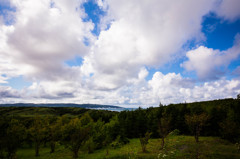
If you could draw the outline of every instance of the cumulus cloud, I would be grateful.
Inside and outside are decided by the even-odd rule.
[[[186,102],[204,101],[209,100],[227,98],[235,98],[240,91],[240,80],[229,80],[223,79],[211,82],[205,82],[201,84],[197,85],[195,81],[191,79],[187,78],[183,78],[180,74],[170,73],[165,75],[160,72],[156,72],[153,77],[148,83],[147,88],[143,90],[138,89],[137,93],[132,92],[135,96],[135,102],[148,103],[147,107],[151,105],[156,106],[160,102],[163,104]]]
[[[62,102],[65,103],[85,103],[108,104],[136,107],[141,106],[158,106],[159,102],[163,104],[186,102],[191,102],[227,98],[235,98],[240,92],[240,81],[235,79],[230,80],[222,79],[210,82],[205,82],[197,85],[195,81],[189,78],[182,77],[181,74],[169,73],[164,75],[160,72],[156,72],[151,80],[147,81],[143,78],[148,73],[143,68],[140,74],[139,72],[138,78],[130,85],[126,85],[116,90],[109,91],[89,89],[79,85],[78,83],[74,83],[67,81],[63,82],[47,82],[33,83],[31,86],[20,91],[14,90],[9,87],[0,88],[2,97],[0,100],[3,103],[11,103],[12,101],[19,102],[27,102],[31,101],[43,103],[47,102],[56,103]]]
[[[205,79],[203,80],[210,79],[216,79],[222,76],[224,72],[223,73],[224,70],[219,68],[223,67],[227,68],[231,61],[236,59],[240,54],[240,36],[238,33],[235,38],[234,46],[225,51],[222,51],[216,50],[202,46],[198,47],[197,49],[191,50],[186,53],[188,60],[181,64],[181,66],[185,68],[188,71],[196,71],[197,74],[200,79]]]
[[[82,18],[86,16],[81,6],[84,1],[72,1],[58,0],[60,1],[44,0],[40,1],[36,0],[29,0],[23,1],[13,0],[10,4],[16,7],[15,18],[15,23],[10,26],[8,30],[3,27],[2,32],[5,42],[7,46],[1,49],[1,54],[7,54],[8,57],[11,57],[11,62],[18,66],[22,70],[26,71],[21,73],[29,77],[42,78],[48,78],[52,79],[58,77],[67,72],[63,64],[65,60],[73,58],[77,55],[82,56],[88,53],[88,47],[84,45],[86,38],[91,43],[94,38],[90,31],[94,28],[92,22],[83,22]],[[7,31],[10,29],[11,27],[11,31]],[[8,66],[4,67],[8,69]]]
[[[148,83],[152,91],[153,95],[154,97],[155,95],[155,100],[157,99],[163,103],[176,103],[177,101],[180,102],[179,99],[183,100],[181,102],[185,99],[185,100],[190,96],[191,96],[190,90],[193,89],[194,85],[194,81],[187,79],[182,78],[180,74],[170,73],[166,75],[164,75],[160,72],[156,72],[153,76],[152,81],[151,79]]]
[[[76,92],[77,88],[79,88],[79,85],[76,85],[78,84],[71,81],[66,81],[60,80],[62,81],[57,81],[53,82],[49,81],[38,82],[40,83],[35,82],[29,87],[28,87],[26,91],[31,97],[38,98],[53,99],[57,99],[74,98],[75,97],[74,93]]]
[[[98,39],[92,47],[92,54],[84,58],[90,59],[85,67],[90,67],[93,74],[91,78],[93,82],[92,83],[94,88],[106,89],[116,89],[126,84],[134,78],[136,78],[142,66],[155,67],[159,67],[169,62],[177,53],[184,43],[191,39],[201,37],[201,22],[202,16],[208,13],[213,8],[213,1],[204,0],[202,1],[190,1],[186,0],[178,1],[166,1],[152,0],[147,2],[142,0],[123,1],[113,0],[108,1],[98,1],[100,7],[107,5],[106,9],[107,15],[112,21],[109,29],[101,32]]]

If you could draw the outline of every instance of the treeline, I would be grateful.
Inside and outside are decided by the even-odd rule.
[[[54,153],[56,143],[63,145],[70,150],[75,158],[77,158],[79,149],[91,154],[95,150],[105,147],[108,155],[108,147],[117,147],[127,143],[129,138],[140,138],[141,144],[144,151],[149,138],[162,138],[162,149],[164,145],[164,138],[171,132],[176,132],[185,135],[194,135],[197,143],[199,135],[210,136],[219,136],[232,142],[239,142],[240,138],[240,99],[225,99],[212,101],[191,103],[173,104],[166,106],[161,105],[156,108],[151,107],[147,109],[140,108],[134,111],[126,111],[118,112],[78,109],[52,108],[45,108],[43,116],[41,108],[37,108],[39,113],[31,117],[11,115],[11,111],[17,111],[14,109],[19,109],[23,112],[24,108],[8,108],[1,109],[5,114],[1,114],[0,127],[1,131],[0,138],[0,158],[14,158],[19,147],[25,146],[34,147],[36,157],[39,153],[40,145],[44,146],[48,145],[50,147],[49,152]],[[52,114],[57,113],[57,115]]]
[[[134,111],[123,111],[118,114],[118,118],[123,132],[129,138],[134,138],[139,137],[147,132],[147,131],[152,132],[152,137],[157,138],[159,137],[158,129],[159,121],[164,115],[169,117],[169,123],[171,131],[177,129],[179,130],[181,134],[188,135],[192,134],[192,133],[185,119],[186,115],[199,115],[205,113],[208,119],[205,125],[202,130],[202,135],[207,136],[220,136],[231,141],[235,141],[239,138],[240,124],[240,99],[225,99],[223,100],[216,100],[212,101],[191,103],[173,104],[166,106],[161,105],[160,107],[155,108],[151,107],[147,109],[142,109],[140,108]],[[227,127],[223,126],[226,125]]]

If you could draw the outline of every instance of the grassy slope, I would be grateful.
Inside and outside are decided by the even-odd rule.
[[[209,158],[216,159],[214,158],[223,159],[228,159],[226,158],[236,159],[240,158],[240,152],[238,152],[235,145],[223,140],[216,137],[201,137],[198,145],[194,142],[194,138],[190,136],[174,136],[168,138],[166,142],[166,146],[164,150],[159,150],[160,144],[160,139],[151,139],[147,147],[148,153],[142,153],[141,150],[139,139],[131,139],[129,144],[128,144],[116,149],[110,149],[108,157],[106,154],[106,149],[96,150],[93,154],[89,154],[82,152],[79,153],[79,158],[86,159],[97,159],[110,158],[114,159],[121,158],[142,158],[146,159],[155,158],[164,158],[168,159],[173,158],[195,158],[197,153],[198,148],[198,152],[199,158]],[[49,154],[50,148],[44,148],[40,149],[40,155],[38,159],[52,158],[53,159],[71,159],[71,152],[67,149],[62,146],[58,146],[55,153]],[[18,158],[21,159],[30,158],[34,158],[34,149],[20,149],[17,153]]]

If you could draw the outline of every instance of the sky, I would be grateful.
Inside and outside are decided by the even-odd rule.
[[[117,105],[127,107],[139,107],[157,106],[160,104],[180,103],[230,98],[236,98],[240,91],[240,0],[234,0],[122,0],[0,0],[0,103],[84,103]]]

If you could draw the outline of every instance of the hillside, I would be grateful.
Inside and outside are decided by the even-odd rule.
[[[229,158],[239,158],[238,152],[240,140],[240,99],[223,99],[219,100],[190,103],[171,104],[167,106],[151,107],[145,109],[139,108],[133,111],[123,111],[119,112],[103,110],[88,109],[76,107],[16,107],[12,106],[8,107],[0,107],[0,129],[2,130],[0,136],[0,157],[4,158],[10,155],[20,158],[33,158],[34,154],[40,158],[71,158],[72,155],[75,158],[146,158]]]

